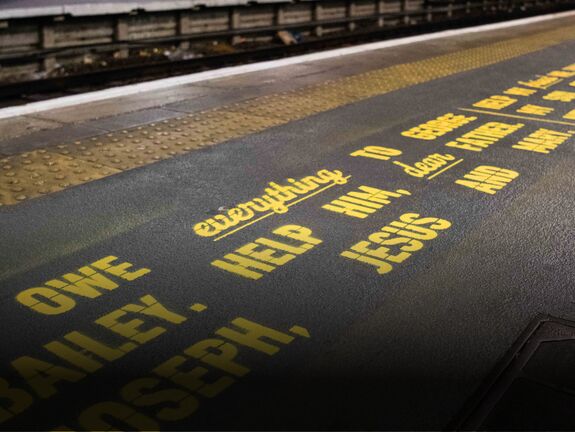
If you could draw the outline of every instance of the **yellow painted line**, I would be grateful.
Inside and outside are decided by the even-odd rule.
[[[298,203],[308,199],[332,187],[338,184],[332,183],[314,192],[288,204],[287,203],[287,207],[290,207]],[[351,175],[343,178],[346,180],[348,180],[352,177]]]
[[[546,48],[575,38],[575,26],[568,26],[505,40],[409,63],[402,64],[328,81],[291,91],[259,97],[222,107],[73,142],[56,144],[31,152],[0,158],[0,205],[13,205],[26,200],[52,193],[190,152],[199,148],[235,139],[380,95],[455,74],[495,64]]]
[[[464,108],[458,108],[459,110],[478,113],[486,114],[496,116],[511,118],[515,118],[525,120],[530,120],[537,121],[554,124],[558,124],[571,126],[575,126],[575,123],[556,120],[552,120],[541,118],[531,117],[519,115],[502,113],[483,110]]]
[[[428,180],[430,180],[435,177],[444,172],[450,169],[458,164],[464,160],[465,159],[461,159],[457,161],[456,161],[439,171],[428,177]]]
[[[235,229],[229,232],[214,239],[215,242],[237,232],[249,226],[277,213],[274,212],[270,212],[266,214]],[[306,200],[336,185],[336,183],[333,183],[317,190],[312,193],[301,198],[286,205],[286,207],[290,207],[301,202]],[[344,179],[349,180],[352,176],[348,176]]]

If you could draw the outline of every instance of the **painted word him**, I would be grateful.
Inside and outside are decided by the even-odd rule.
[[[391,272],[396,264],[402,263],[410,257],[415,252],[423,248],[424,242],[434,239],[438,236],[437,232],[451,227],[451,222],[434,217],[426,217],[422,218],[416,213],[405,213],[396,221],[392,222],[369,236],[368,240],[359,242],[340,254],[344,257],[374,266],[378,274],[382,275]]]
[[[263,195],[244,203],[239,204],[225,213],[205,220],[196,224],[193,229],[196,234],[203,237],[212,237],[238,225],[242,222],[249,221],[261,213],[273,213],[282,214],[288,211],[289,203],[301,196],[306,196],[311,192],[319,189],[321,185],[341,185],[347,183],[347,179],[340,170],[330,171],[325,169],[318,171],[316,175],[305,177],[299,180],[287,179],[288,185],[280,185],[274,182],[270,182]]]
[[[391,204],[391,198],[398,198],[405,195],[412,195],[409,191],[403,189],[399,189],[395,192],[382,190],[372,187],[362,185],[356,191],[352,191],[323,206],[323,209],[334,212],[343,214],[347,216],[363,219],[374,213],[386,205]]]

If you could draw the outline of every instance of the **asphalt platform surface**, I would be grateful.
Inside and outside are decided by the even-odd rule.
[[[575,121],[567,117],[575,102],[544,99],[551,91],[575,92],[566,77],[544,89],[520,85],[575,64],[575,42],[567,41],[526,55],[389,92],[39,198],[0,208],[0,332],[2,367],[0,418],[4,429],[78,430],[91,429],[349,429],[440,430],[455,422],[527,326],[541,314],[575,321],[575,175]],[[265,194],[270,182],[282,185],[317,174],[320,170],[340,171],[346,184],[322,184],[287,209],[222,231],[220,240],[197,235],[198,224]],[[436,227],[435,233],[394,263],[387,255],[400,253],[397,244],[389,254],[374,251],[381,267],[341,255],[391,223],[411,218],[427,228]],[[500,412],[489,428],[575,428],[572,399],[556,412],[555,398],[570,393],[568,380],[542,403],[506,402],[513,410],[523,406],[558,423],[525,424]],[[362,218],[331,211],[323,206],[363,186],[389,191],[409,191]],[[445,145],[490,121],[523,126],[478,152]],[[275,263],[260,257],[259,280],[251,279],[214,265],[230,254],[247,257],[245,246],[252,252],[272,248]],[[477,118],[433,140],[416,139],[401,133],[449,113]],[[492,194],[461,184],[467,174],[486,166],[509,170]],[[564,135],[564,141],[545,153],[512,147],[541,129]],[[409,176],[396,161],[412,166],[432,154],[451,155],[448,163],[422,177]],[[473,105],[513,87],[534,88],[533,95],[507,96],[518,101],[500,110]],[[256,343],[236,336],[246,321],[277,330]],[[387,160],[350,154],[370,146],[401,151]],[[106,345],[108,350],[81,348],[71,342],[71,331]],[[115,283],[104,287],[76,282],[94,271]],[[516,111],[527,104],[554,108],[546,115]],[[173,313],[160,316],[144,306],[157,302]],[[172,358],[180,372],[163,373],[157,368]],[[286,249],[252,242],[263,238],[281,243]],[[550,386],[541,381],[538,388],[517,393],[526,397]],[[73,280],[78,291],[62,288]],[[490,115],[460,108],[490,111]],[[574,349],[563,355],[575,359]],[[57,351],[64,346],[76,353]]]

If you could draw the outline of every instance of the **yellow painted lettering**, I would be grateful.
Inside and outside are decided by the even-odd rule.
[[[0,401],[8,401],[9,405],[0,407],[0,423],[3,423],[14,416],[23,412],[33,404],[33,398],[29,393],[22,389],[10,386],[9,382],[4,379],[0,378]]]
[[[284,344],[288,344],[293,341],[293,337],[289,335],[265,326],[253,322],[244,318],[239,317],[230,322],[235,328],[222,327],[214,332],[218,335],[240,344],[254,349],[269,355],[275,355],[279,350],[277,346],[262,340],[263,338]]]
[[[79,424],[85,429],[89,431],[112,431],[124,430],[147,431],[155,431],[160,430],[160,425],[153,419],[143,414],[124,404],[110,401],[94,404],[79,415]],[[110,421],[114,421],[113,425]],[[116,426],[119,422],[120,426]]]
[[[43,398],[47,398],[57,393],[56,384],[62,381],[73,382],[77,382],[86,376],[86,374],[77,370],[55,365],[29,356],[23,356],[13,361],[12,366],[26,381],[39,397]]]
[[[126,262],[114,265],[110,264],[114,261],[118,260],[118,257],[112,256],[108,256],[91,264],[91,266],[126,280],[131,281],[150,273],[151,269],[144,268],[134,271],[130,272],[126,270],[130,268],[134,265],[132,263]]]
[[[76,303],[73,299],[58,292],[53,289],[42,287],[35,287],[24,290],[16,296],[16,300],[23,305],[28,307],[37,312],[46,315],[58,315],[66,312],[74,308]]]
[[[239,377],[246,375],[250,369],[232,360],[237,356],[238,350],[234,345],[218,339],[206,339],[193,345],[184,351],[188,355],[212,366]]]
[[[278,251],[274,249],[268,248],[264,248],[263,246],[256,243],[250,243],[237,249],[236,252],[254,259],[272,264],[279,266],[283,265],[292,260],[297,256],[292,254],[286,253],[278,253]],[[257,248],[262,248],[261,250],[257,250]]]
[[[186,357],[180,356],[174,356],[154,369],[154,373],[162,377],[168,378],[174,383],[188,390],[197,392],[206,397],[215,397],[237,381],[235,378],[226,375],[221,377],[210,383],[206,382],[204,378],[210,371],[204,367],[196,366],[188,370],[181,371],[182,365],[189,361]]]
[[[249,279],[257,280],[263,276],[263,274],[252,269],[263,271],[268,273],[274,270],[276,267],[238,255],[232,253],[224,256],[225,261],[223,260],[216,260],[211,262],[211,265],[226,271],[234,273]]]
[[[312,232],[310,229],[301,226],[295,225],[286,225],[274,230],[273,233],[282,236],[290,238],[296,240],[300,241],[309,245],[317,245],[323,242],[321,239],[315,238],[311,236]]]
[[[163,405],[169,403],[170,406],[159,409],[154,415],[156,419],[164,421],[175,421],[182,420],[192,415],[199,408],[199,402],[197,398],[182,390],[173,388],[160,390],[156,388],[161,384],[161,380],[154,378],[140,378],[129,383],[121,389],[122,398],[126,401],[138,407],[152,407],[158,405]]]

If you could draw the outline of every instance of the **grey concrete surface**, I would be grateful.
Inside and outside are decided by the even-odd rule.
[[[0,155],[3,147],[18,148],[24,151],[28,142],[37,147],[44,139],[44,134],[36,132],[69,124],[113,130],[113,125],[124,123],[122,118],[138,120],[148,118],[158,109],[179,112],[195,112],[264,95],[296,89],[326,81],[404,63],[423,59],[509,38],[511,29],[502,29],[485,32],[472,33],[396,47],[314,62],[310,62],[249,74],[225,78],[211,79],[193,84],[128,96],[37,113],[33,117],[9,119],[0,121]],[[513,36],[518,37],[572,23],[571,17],[512,28]],[[46,137],[54,136],[50,131]]]
[[[22,116],[15,119],[6,119],[0,120],[0,135],[4,141],[18,137],[18,136],[27,135],[38,132],[57,128],[62,126],[62,123],[45,119],[39,119],[29,116]]]
[[[212,336],[214,331],[239,315],[285,332],[295,324],[310,330],[310,339],[299,337],[272,356],[242,348],[237,361],[253,370],[216,398],[201,398],[199,409],[191,416],[173,422],[160,421],[163,430],[321,429],[440,430],[455,416],[527,324],[538,312],[575,320],[574,223],[573,138],[547,155],[511,149],[516,140],[544,126],[563,132],[572,127],[527,120],[524,129],[479,153],[444,147],[445,142],[495,118],[481,115],[479,120],[435,141],[417,141],[401,136],[402,131],[513,86],[518,81],[574,63],[572,42],[533,54],[393,92],[232,141],[0,210],[0,307],[3,375],[16,387],[28,388],[8,365],[17,357],[27,355],[57,362],[42,346],[72,330],[95,332],[93,320],[148,293],[189,320],[76,383],[57,382],[58,394],[44,400],[37,398],[31,408],[0,426],[9,428],[48,429],[63,425],[76,430],[82,410],[102,401],[123,401],[120,389],[195,342]],[[353,176],[348,185],[333,188],[217,242],[194,235],[193,226],[218,210],[261,195],[268,182],[308,176],[323,168],[338,169]],[[17,294],[108,255],[151,269],[151,273],[94,299],[79,298],[76,307],[64,315],[42,316],[14,301]],[[450,220],[453,226],[387,275],[378,275],[372,267],[339,257],[341,252],[408,211]],[[211,262],[287,223],[308,226],[324,243],[255,282],[210,266]],[[430,181],[407,176],[390,162],[348,156],[368,144],[402,149],[401,161],[415,161],[433,153],[450,153],[465,161]],[[362,220],[322,210],[321,206],[363,184],[389,190],[404,188],[413,192]],[[477,165],[495,165],[519,171],[521,176],[493,196],[453,184]],[[143,401],[136,410],[151,417],[170,403],[147,406]],[[209,308],[200,314],[188,310],[193,303],[203,303]],[[558,111],[574,104],[551,103]],[[114,427],[127,427],[117,419]]]

